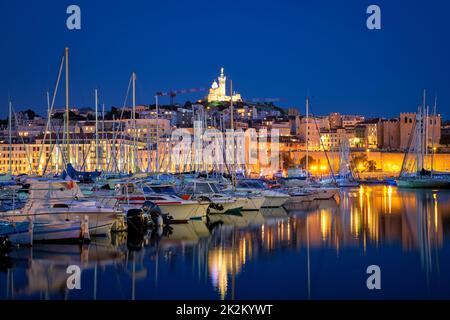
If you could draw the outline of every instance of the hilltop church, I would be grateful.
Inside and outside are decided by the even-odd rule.
[[[210,102],[229,102],[232,98],[233,102],[241,102],[242,100],[241,95],[237,93],[233,93],[232,97],[228,96],[227,97],[226,90],[226,77],[224,74],[224,68],[221,68],[221,73],[219,77],[218,78],[218,83],[215,79],[212,84],[207,97],[207,101]]]

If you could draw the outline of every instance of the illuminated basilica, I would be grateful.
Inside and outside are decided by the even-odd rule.
[[[234,92],[232,97],[231,97],[226,95],[226,77],[224,74],[224,68],[221,68],[221,73],[217,80],[218,80],[218,83],[215,79],[212,84],[207,97],[207,101],[210,102],[229,102],[232,98],[233,102],[242,101],[241,95],[236,93],[236,95]]]

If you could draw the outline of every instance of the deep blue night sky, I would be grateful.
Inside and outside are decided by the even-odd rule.
[[[177,1],[169,0],[129,1],[46,0],[38,1],[0,0],[0,117],[7,114],[8,95],[11,95],[17,111],[30,107],[42,112],[46,107],[45,92],[53,88],[64,47],[69,45],[71,52],[71,102],[78,107],[92,106],[94,87],[99,87],[101,101],[108,105],[122,106],[131,71],[137,71],[137,102],[143,104],[153,103],[154,92],[162,90],[207,87],[218,74],[221,66],[244,98],[281,98],[283,107],[294,106],[304,109],[304,98],[308,91],[312,98],[312,111],[318,115],[335,111],[376,116],[395,117],[402,111],[415,111],[421,100],[421,91],[425,88],[430,92],[430,105],[436,92],[438,96],[438,111],[450,119],[450,25],[447,20],[450,13],[450,0],[411,1],[397,0],[365,0],[327,1],[323,0],[269,1],[264,0],[252,1]],[[369,31],[366,27],[366,7],[371,4],[378,4],[382,11],[382,31]],[[66,27],[66,7],[71,4],[80,5],[82,13],[82,31],[69,31]],[[178,102],[200,98],[201,94],[176,97]],[[57,102],[58,107],[64,104],[64,94],[61,90]]]

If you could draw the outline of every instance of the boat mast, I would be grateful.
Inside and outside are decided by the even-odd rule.
[[[426,112],[425,131],[425,140],[424,144],[425,150],[425,164],[426,164],[425,168],[428,169],[429,157],[428,143],[429,135],[429,106],[426,106]]]
[[[151,153],[151,144],[150,137],[151,139],[150,130],[150,126],[148,123],[147,128],[147,173],[150,173],[151,171],[150,163]]]
[[[101,169],[103,170],[105,166],[103,160],[104,158],[105,160],[105,165],[106,163],[106,159],[109,147],[108,142],[105,138],[105,125],[104,127],[105,119],[105,105],[103,102],[102,107],[102,143],[106,144],[105,145],[105,151],[104,153],[102,148],[102,162]]]
[[[155,100],[156,106],[155,104],[156,110],[156,167],[155,169],[158,177],[160,169],[159,162],[159,112],[158,95],[155,96]]]
[[[433,111],[433,117],[432,122],[433,120],[432,129],[432,151],[431,170],[431,176],[433,176],[434,166],[435,146],[435,142],[434,135],[436,123],[437,123],[436,118],[437,99],[437,96],[435,96],[434,106]]]
[[[9,173],[11,176],[12,172],[12,103],[10,99],[9,104],[9,130],[8,128],[9,132]]]
[[[49,127],[48,129],[50,133],[49,136],[49,147],[50,153],[49,157],[50,165],[50,173],[53,173],[53,167],[52,144],[52,140],[51,121],[51,113],[50,96],[48,90],[46,93],[47,101],[48,115]]]
[[[137,161],[136,134],[136,74],[134,71],[132,74],[132,112],[133,132],[133,160],[132,158],[133,164],[134,164],[133,169],[136,174],[137,170]]]
[[[307,180],[309,180],[309,96],[307,96],[306,99],[306,166],[305,170],[307,175]]]
[[[70,154],[70,128],[69,107],[69,49],[67,46],[65,49],[65,62],[66,90],[66,119],[65,123],[66,129],[66,141],[67,163],[71,163]]]
[[[420,165],[421,163],[420,170],[424,169],[425,152],[424,148],[426,145],[426,140],[424,143],[424,137],[426,133],[426,122],[425,124],[426,119],[424,119],[424,115],[426,106],[426,90],[424,90],[423,97],[423,103],[420,114],[420,156],[421,158]]]
[[[96,164],[96,170],[99,170],[99,144],[98,125],[98,91],[99,90],[95,89],[95,138]]]
[[[230,80],[230,121],[232,137],[233,141],[232,146],[232,167],[231,165],[232,173],[232,183],[234,189],[236,186],[236,171],[235,173],[236,152],[234,134],[234,117],[233,96],[233,84],[231,78]]]

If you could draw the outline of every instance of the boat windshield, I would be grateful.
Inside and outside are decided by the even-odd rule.
[[[196,191],[196,193],[206,193],[217,192],[209,186],[211,185],[207,183],[197,183],[195,187]]]
[[[151,188],[155,193],[159,193],[175,195],[176,193],[174,187],[170,186],[151,186]]]
[[[261,181],[253,180],[255,181],[239,181],[238,183],[238,187],[244,188],[259,189],[265,189],[265,187]]]
[[[214,193],[218,193],[220,192],[218,186],[217,188],[216,184],[212,184],[211,182],[210,187],[213,191]]]

